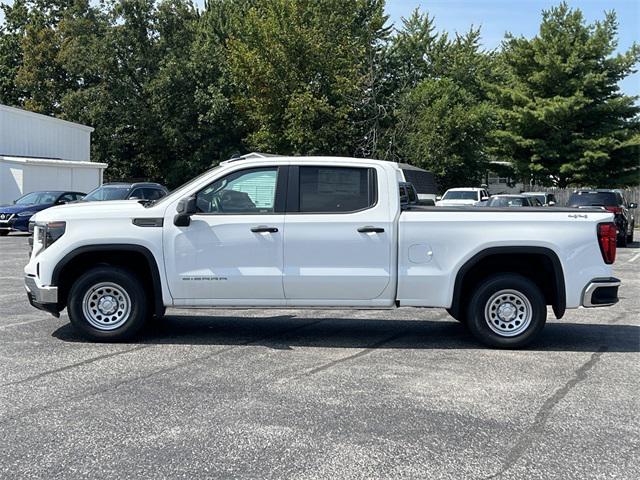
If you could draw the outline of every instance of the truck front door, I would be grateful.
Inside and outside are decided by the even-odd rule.
[[[283,261],[284,189],[286,182],[286,166],[268,166],[234,171],[204,187],[196,194],[197,210],[188,226],[174,226],[173,220],[174,211],[168,212],[164,229],[165,263],[169,288],[177,304],[204,305],[284,305],[284,296],[282,280]]]

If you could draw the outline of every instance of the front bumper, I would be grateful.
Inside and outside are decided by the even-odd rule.
[[[30,304],[36,308],[50,313],[55,316],[59,316],[58,299],[58,287],[52,286],[42,287],[37,285],[35,277],[27,275],[25,278],[25,287]]]
[[[596,307],[610,306],[616,304],[618,301],[618,289],[621,284],[620,280],[613,277],[607,278],[593,279],[584,289],[582,297],[582,306],[589,308]]]
[[[5,222],[0,221],[0,230],[11,232],[14,231],[24,232],[28,232],[28,224],[26,225],[22,223],[12,222],[13,221]]]

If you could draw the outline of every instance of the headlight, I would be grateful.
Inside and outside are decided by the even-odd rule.
[[[66,222],[60,221],[56,221],[54,222],[36,222],[34,232],[34,249],[38,253],[46,249],[61,237],[65,233],[66,227]]]
[[[38,212],[32,211],[26,211],[17,214],[18,217],[22,217],[33,216],[33,215]]]

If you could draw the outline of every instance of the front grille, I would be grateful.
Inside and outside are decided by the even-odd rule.
[[[0,221],[7,221],[13,218],[14,214],[8,213],[0,213]]]

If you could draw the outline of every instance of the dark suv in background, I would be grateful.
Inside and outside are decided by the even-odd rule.
[[[157,183],[146,182],[132,183],[123,183],[116,182],[112,183],[106,183],[88,193],[81,201],[97,201],[120,200],[132,199],[147,200],[157,200],[167,195],[168,191],[166,187]]]
[[[570,197],[567,203],[567,207],[602,207],[613,213],[618,232],[618,244],[625,247],[629,242],[633,242],[633,233],[635,225],[635,219],[632,210],[638,206],[634,203],[628,203],[624,198],[621,191],[617,190],[609,190],[600,189],[596,190],[579,190],[574,192]]]

